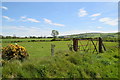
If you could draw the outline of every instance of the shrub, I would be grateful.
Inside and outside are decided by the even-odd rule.
[[[22,60],[26,58],[27,58],[28,54],[25,48],[19,45],[15,45],[11,44],[6,47],[3,47],[2,50],[2,57],[4,60],[8,60],[15,59]]]

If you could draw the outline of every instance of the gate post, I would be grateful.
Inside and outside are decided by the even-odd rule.
[[[54,49],[55,45],[51,44],[51,56],[54,56]]]
[[[78,39],[74,38],[73,39],[73,47],[74,51],[78,51]]]
[[[99,53],[100,53],[104,52],[102,50],[102,39],[103,38],[99,37],[99,47],[98,45],[99,49]]]

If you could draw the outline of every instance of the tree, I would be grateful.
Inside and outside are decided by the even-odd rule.
[[[14,33],[12,38],[16,38],[16,35]]]
[[[56,30],[52,30],[51,36],[52,35],[53,36],[53,40],[56,40],[57,35],[59,35],[59,32]]]

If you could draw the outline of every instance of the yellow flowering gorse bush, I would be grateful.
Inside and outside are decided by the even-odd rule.
[[[2,58],[5,60],[16,59],[23,60],[23,59],[28,57],[28,54],[25,48],[19,45],[15,45],[11,44],[6,47],[3,47],[2,50]]]

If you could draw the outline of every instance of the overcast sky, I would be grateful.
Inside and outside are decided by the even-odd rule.
[[[15,34],[17,36],[50,36],[52,30],[58,30],[60,34],[61,35],[76,34],[94,32],[117,32],[118,30],[118,3],[116,2],[3,2],[1,7],[0,8],[1,9],[2,9],[2,32],[3,35],[11,35]]]

